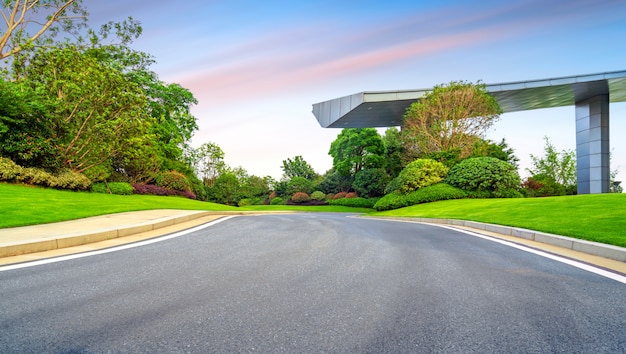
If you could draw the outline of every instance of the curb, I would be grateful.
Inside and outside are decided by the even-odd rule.
[[[61,236],[44,237],[33,239],[27,241],[5,242],[0,245],[0,258],[19,255],[53,250],[76,246],[118,238],[153,230],[185,222],[210,215],[223,215],[223,212],[218,213],[214,212],[199,211],[183,215],[173,216],[168,216],[125,226],[108,228],[102,228],[98,230],[82,231],[72,233],[68,233]]]
[[[481,230],[543,243],[575,251],[623,262],[626,262],[626,248],[573,238],[520,228],[497,225],[471,221],[451,219],[412,218],[384,217],[370,217],[389,220],[410,221],[434,224],[443,224],[453,226],[461,226]]]

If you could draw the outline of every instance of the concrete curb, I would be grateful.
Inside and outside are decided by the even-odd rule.
[[[0,244],[0,257],[5,257],[47,251],[76,246],[113,239],[153,230],[185,222],[210,215],[223,215],[223,212],[218,213],[214,212],[198,211],[182,215],[161,217],[150,220],[128,225],[117,227],[102,228],[95,230],[90,230],[66,233],[62,235],[58,235],[11,242],[4,242]]]
[[[405,221],[412,221],[424,223],[441,224],[466,227],[478,230],[481,230],[543,243],[567,249],[597,256],[623,262],[626,262],[626,248],[594,242],[541,232],[532,230],[484,223],[479,222],[451,219],[409,218],[391,217],[367,217],[381,219]]]

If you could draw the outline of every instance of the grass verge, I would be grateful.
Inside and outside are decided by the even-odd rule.
[[[453,200],[422,204],[395,210],[373,213],[369,215],[384,216],[461,219],[529,229],[603,243],[626,247],[626,194],[598,194],[540,198],[536,198]]]

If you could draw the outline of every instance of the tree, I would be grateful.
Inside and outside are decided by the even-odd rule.
[[[563,150],[559,152],[552,144],[547,136],[545,136],[544,155],[540,156],[531,155],[532,168],[527,169],[533,176],[538,175],[542,176],[542,179],[550,179],[563,186],[568,190],[568,194],[573,194],[576,189],[577,180],[576,171],[576,156],[574,151],[570,150]]]
[[[459,150],[461,159],[470,155],[474,145],[485,133],[499,117],[502,111],[494,97],[487,93],[485,85],[479,83],[475,84],[459,81],[454,81],[446,85],[437,85],[434,89],[408,108],[403,118],[402,131],[402,138],[409,160],[424,156],[434,152]]]
[[[47,122],[63,165],[78,172],[82,172],[108,161],[118,153],[128,147],[130,139],[146,135],[150,121],[146,115],[146,97],[137,85],[125,79],[119,71],[103,65],[94,58],[84,54],[73,45],[38,51],[27,68],[24,81],[40,93],[51,109]]]
[[[211,142],[208,142],[203,144],[192,152],[194,153],[193,164],[196,172],[206,186],[212,187],[218,177],[227,167],[224,161],[224,157],[225,155],[222,149],[216,144]]]
[[[332,141],[329,153],[333,158],[333,168],[340,174],[353,177],[361,170],[367,168],[378,168],[383,166],[384,162],[384,145],[382,139],[375,128],[345,128],[341,132],[333,143]]]
[[[62,30],[75,36],[81,28],[85,26],[87,15],[87,10],[81,6],[82,0],[7,0],[1,2],[2,14],[6,27],[0,33],[0,60],[15,55],[39,42],[43,42],[46,37],[51,38],[55,36]]]
[[[503,139],[498,143],[488,140],[481,139],[474,146],[473,152],[470,157],[494,157],[507,162],[517,168],[519,160],[514,154],[514,150],[509,146],[505,139]]]
[[[518,190],[520,186],[520,178],[516,168],[510,164],[506,162],[493,157],[476,157],[466,159],[452,167],[443,181],[452,186],[463,190],[473,197],[494,197],[498,198],[517,197],[522,197]]]
[[[312,180],[318,177],[318,175],[312,167],[312,166],[305,161],[302,156],[298,155],[293,158],[293,160],[290,158],[282,161],[282,166],[283,174],[284,178],[289,179],[296,177],[302,177],[309,180]]]
[[[357,173],[352,184],[353,189],[357,192],[359,196],[366,197],[379,197],[383,196],[385,187],[388,182],[388,176],[385,170],[381,168],[374,168],[372,169],[363,169]]]
[[[384,154],[384,167],[387,174],[392,177],[398,176],[400,172],[405,164],[402,159],[405,154],[402,139],[402,133],[397,127],[392,127],[387,129],[382,137],[385,151]]]

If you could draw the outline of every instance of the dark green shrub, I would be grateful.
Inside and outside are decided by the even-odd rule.
[[[174,170],[170,171],[164,171],[159,174],[156,178],[156,185],[163,188],[180,191],[190,191],[190,185],[185,175],[181,173]]]
[[[386,195],[381,198],[374,204],[373,208],[379,211],[389,210],[396,209],[408,206],[408,202],[406,199],[406,195],[395,192]]]
[[[309,193],[313,190],[313,182],[303,177],[298,176],[291,178],[287,184],[287,193],[294,194],[298,192]]]
[[[292,201],[296,203],[301,203],[306,202],[311,200],[310,196],[306,193],[302,192],[296,192],[291,198]]]
[[[400,188],[399,178],[397,177],[395,177],[387,184],[384,191],[385,195],[396,192],[398,192]]]
[[[443,200],[456,199],[460,199],[465,198],[467,194],[462,190],[444,183],[440,183],[421,188],[406,196],[407,205],[412,205]]]
[[[252,200],[249,198],[244,198],[240,200],[239,199],[238,205],[239,207],[248,206],[252,205]]]
[[[359,195],[369,197],[379,197],[384,195],[385,187],[389,178],[384,169],[380,168],[376,168],[374,169],[364,169],[358,172],[355,176],[354,182],[352,183],[352,187]]]
[[[378,198],[371,198],[354,197],[350,198],[344,198],[329,200],[329,205],[337,205],[350,207],[371,208],[376,204]]]
[[[283,198],[279,197],[276,197],[271,199],[270,205],[281,205],[283,202]]]
[[[410,193],[423,187],[438,183],[446,176],[448,169],[444,164],[431,159],[417,159],[406,166],[400,173],[398,177],[399,192],[406,193]]]
[[[478,157],[464,160],[451,168],[444,182],[468,192],[487,192],[490,197],[506,197],[512,195],[512,190],[514,191],[518,189],[520,185],[520,177],[515,167],[509,163],[492,157]]]
[[[107,182],[109,183],[101,182],[91,184],[91,191],[95,193],[99,193],[121,195],[129,195],[133,194],[133,187],[130,183],[122,182]]]
[[[312,200],[323,201],[326,199],[326,195],[322,192],[320,191],[316,191],[311,194],[311,198]]]

